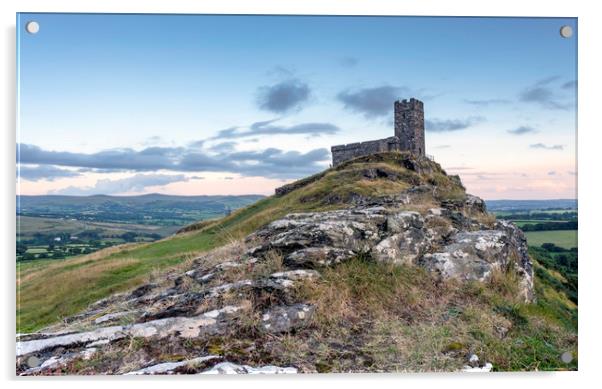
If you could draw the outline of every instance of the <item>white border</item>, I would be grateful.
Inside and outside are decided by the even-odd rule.
[[[556,1],[528,2],[524,0],[483,1],[461,0],[433,0],[411,1],[375,0],[252,0],[215,0],[193,1],[179,0],[165,1],[149,0],[142,2],[131,0],[90,0],[85,2],[73,0],[4,0],[0,2],[2,26],[2,61],[3,92],[0,97],[4,125],[2,182],[5,186],[2,192],[2,241],[4,270],[3,303],[2,337],[3,377],[10,386],[28,387],[36,385],[54,385],[66,388],[77,387],[100,388],[120,379],[108,377],[57,379],[28,379],[14,378],[14,310],[15,162],[15,12],[191,13],[286,14],[409,15],[508,16],[558,16],[579,18],[579,202],[580,212],[579,247],[580,253],[579,372],[555,373],[478,375],[469,377],[443,374],[377,375],[317,375],[291,378],[277,377],[225,377],[197,382],[198,378],[184,377],[169,377],[169,383],[160,377],[144,380],[143,385],[160,388],[172,384],[191,386],[207,385],[218,386],[305,387],[309,385],[364,386],[377,379],[380,385],[413,387],[417,385],[454,387],[485,386],[489,388],[506,387],[518,384],[545,385],[545,389],[575,387],[595,381],[601,359],[600,306],[602,268],[600,255],[601,237],[597,227],[602,219],[600,209],[600,187],[602,164],[600,160],[600,121],[596,114],[600,111],[600,45],[602,18],[600,13],[596,12],[595,1]]]

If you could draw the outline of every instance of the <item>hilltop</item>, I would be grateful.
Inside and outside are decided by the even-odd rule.
[[[39,269],[27,269],[20,282],[19,332],[46,329],[17,337],[17,372],[25,374],[127,374],[205,373],[226,372],[252,373],[402,371],[454,371],[462,369],[522,370],[576,368],[576,360],[565,366],[558,357],[564,351],[576,352],[576,306],[554,285],[563,282],[562,276],[529,258],[524,234],[512,223],[495,220],[480,198],[467,194],[458,176],[450,176],[434,161],[408,153],[391,152],[371,155],[347,161],[318,174],[279,188],[276,194],[219,219],[191,224],[174,236],[158,242],[119,247]],[[33,355],[41,363],[38,367],[26,364]]]

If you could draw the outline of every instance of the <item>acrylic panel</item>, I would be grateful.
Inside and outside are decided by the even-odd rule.
[[[21,13],[17,15],[17,98],[16,371],[18,375],[282,374],[356,372],[463,372],[577,370],[577,169],[576,162],[577,18],[552,18]]]

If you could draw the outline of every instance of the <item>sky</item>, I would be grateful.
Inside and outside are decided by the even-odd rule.
[[[485,199],[543,199],[576,198],[576,155],[577,21],[573,18],[492,18],[164,15],[17,14],[18,123],[17,134],[17,193],[26,195],[47,194],[89,195],[94,194],[130,195],[152,193],[187,195],[239,194],[271,194],[277,186],[326,169],[331,162],[330,146],[393,136],[393,101],[413,97],[424,101],[427,152],[450,174],[459,174],[468,191]],[[572,25],[574,36],[563,39],[558,32],[563,25]],[[29,21],[39,22],[39,32],[31,35],[24,30]]]

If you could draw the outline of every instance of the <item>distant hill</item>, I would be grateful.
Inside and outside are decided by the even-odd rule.
[[[510,210],[519,211],[534,210],[557,209],[577,209],[578,203],[578,199],[555,199],[551,200],[486,200],[486,204],[489,211],[512,211]]]
[[[177,196],[158,194],[149,194],[137,196],[110,196],[106,195],[78,196],[47,195],[39,196],[17,196],[17,215],[53,218],[71,218],[80,220],[156,224],[181,225],[195,221],[223,216],[236,209],[249,205],[264,197],[260,195],[214,196]]]

